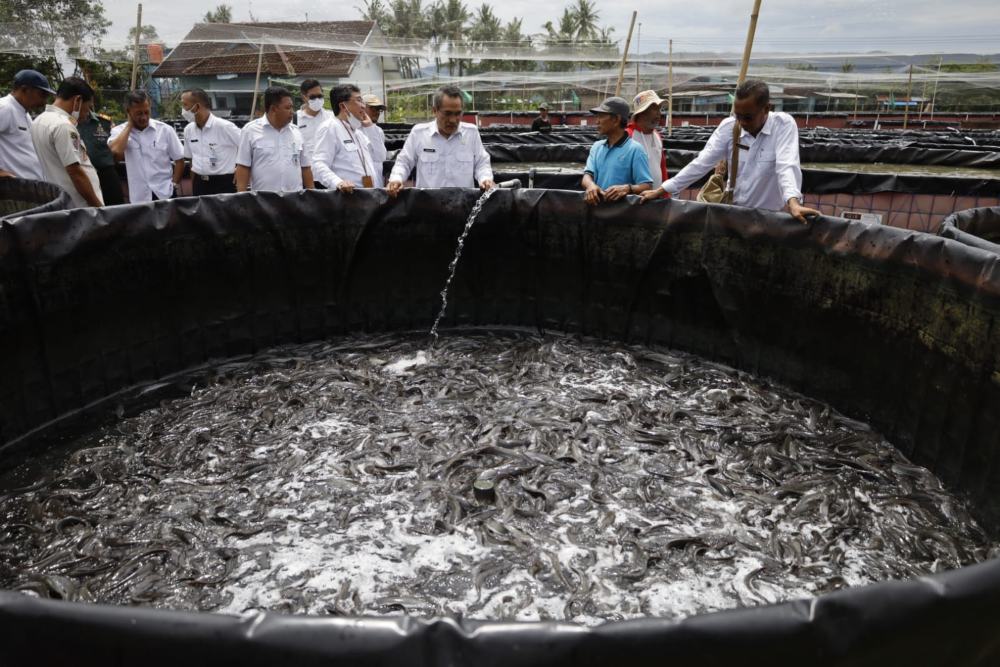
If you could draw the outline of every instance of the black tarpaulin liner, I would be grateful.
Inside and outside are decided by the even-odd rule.
[[[50,211],[63,210],[72,206],[72,202],[67,193],[60,187],[51,183],[33,180],[6,178],[0,178],[0,220],[12,218],[34,213],[40,213]]]
[[[824,217],[804,226],[785,214],[681,201],[624,202],[588,208],[576,192],[522,190],[496,192],[469,237],[452,289],[447,325],[527,326],[679,348],[774,378],[872,423],[917,463],[928,465],[952,489],[969,499],[976,515],[994,535],[1000,530],[999,385],[1000,257],[939,237]],[[30,216],[0,227],[0,439],[23,450],[39,443],[24,435],[76,410],[111,410],[115,393],[197,366],[289,342],[304,342],[351,332],[427,328],[433,318],[457,237],[478,194],[475,190],[409,190],[393,201],[381,191],[242,194]],[[204,663],[216,665],[313,664],[388,665],[572,665],[753,664],[772,665],[997,664],[1000,660],[1000,561],[938,575],[850,590],[812,600],[694,617],[678,623],[649,619],[585,628],[563,624],[311,618],[265,614],[246,619],[34,600],[19,594],[0,594],[0,662],[79,665]]]
[[[1000,255],[1000,207],[980,207],[957,212],[947,217],[942,223],[939,231],[940,235]]]

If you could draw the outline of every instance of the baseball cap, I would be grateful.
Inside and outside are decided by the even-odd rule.
[[[600,106],[590,109],[590,113],[606,113],[616,115],[627,120],[630,115],[630,108],[628,102],[624,99],[620,97],[610,97],[603,102]]]
[[[25,69],[17,72],[14,78],[14,86],[30,86],[41,90],[52,95],[56,95],[56,91],[51,88],[47,79],[44,75],[37,71],[29,69]]]
[[[363,100],[366,105],[372,107],[385,107],[385,104],[376,96],[372,94],[363,94]]]
[[[666,102],[660,98],[654,90],[645,90],[636,95],[633,102],[634,114],[640,114],[654,104],[658,106]]]
[[[543,104],[539,104],[537,108],[539,110],[547,110],[550,108],[546,105],[548,104],[541,103]]]

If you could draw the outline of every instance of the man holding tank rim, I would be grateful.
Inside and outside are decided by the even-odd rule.
[[[800,205],[802,180],[797,125],[791,116],[782,112],[770,112],[768,84],[760,80],[747,80],[737,88],[733,115],[721,122],[697,157],[672,178],[665,181],[658,187],[642,194],[643,201],[660,198],[665,192],[675,196],[714,169],[718,161],[730,159],[733,147],[734,123],[740,123],[739,161],[733,199],[733,205],[774,210],[786,210],[803,224],[807,216],[820,215],[819,211]]]
[[[397,196],[415,166],[417,170],[416,183],[417,188],[472,187],[476,185],[485,191],[494,187],[490,158],[483,145],[478,129],[474,124],[461,122],[463,112],[462,95],[460,89],[454,86],[443,86],[436,91],[433,98],[434,121],[414,125],[403,147],[398,154],[387,185],[388,194],[393,197]]]

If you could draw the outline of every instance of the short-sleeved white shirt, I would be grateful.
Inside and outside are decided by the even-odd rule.
[[[398,155],[389,180],[405,181],[415,166],[417,170],[416,188],[475,187],[484,180],[493,178],[489,156],[484,147],[476,125],[462,122],[457,130],[447,138],[439,132],[436,120],[414,126]]]
[[[172,175],[175,161],[183,157],[183,148],[173,127],[155,119],[150,119],[148,126],[143,131],[133,127],[130,132],[125,153],[125,160],[129,190],[129,199],[131,203],[151,201],[154,193],[158,199],[168,199],[173,193]],[[113,141],[128,125],[124,123],[112,128],[109,141]]]
[[[372,177],[374,187],[383,187],[382,164],[386,155],[385,144],[374,144],[369,133],[370,128],[355,128],[336,117],[321,128],[317,135],[316,142],[312,156],[312,170],[314,178],[328,188],[335,189],[345,180],[359,187],[363,184],[362,177],[366,174]]]
[[[290,122],[278,131],[268,121],[266,115],[249,123],[242,128],[240,145],[237,153],[236,164],[251,169],[250,188],[255,191],[293,192],[303,189],[302,168],[310,165],[310,156],[305,148],[300,129]]]
[[[303,109],[299,109],[296,113],[296,124],[302,136],[303,141],[307,151],[311,154],[314,149],[317,135],[321,127],[331,120],[335,119],[335,115],[329,110],[323,109],[315,116],[311,116]]]
[[[36,118],[31,127],[31,134],[35,150],[49,181],[58,185],[67,191],[76,207],[87,207],[88,203],[78,191],[66,171],[66,167],[78,163],[86,174],[97,197],[103,202],[98,175],[87,154],[86,148],[75,125],[66,111],[49,104],[43,113]]]
[[[32,121],[28,111],[10,94],[0,99],[0,169],[11,173],[19,178],[41,180],[46,180],[42,165],[37,156],[32,140],[31,131]]]
[[[199,128],[196,122],[189,122],[184,129],[184,157],[191,159],[191,171],[201,176],[230,175],[235,171],[236,155],[240,140],[240,130],[230,121],[210,114],[203,127]]]

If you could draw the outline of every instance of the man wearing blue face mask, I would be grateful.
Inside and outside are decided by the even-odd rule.
[[[191,160],[192,190],[194,196],[228,193],[235,193],[235,162],[240,140],[240,130],[231,122],[213,114],[210,97],[203,89],[193,88],[181,92],[182,115],[188,122],[184,129],[184,157]]]
[[[90,114],[94,99],[94,91],[84,80],[76,77],[68,77],[60,83],[53,104],[47,105],[46,110],[35,119],[31,126],[31,136],[36,152],[49,181],[58,185],[67,191],[76,207],[103,206],[98,174],[90,160],[76,125],[81,116]]]

